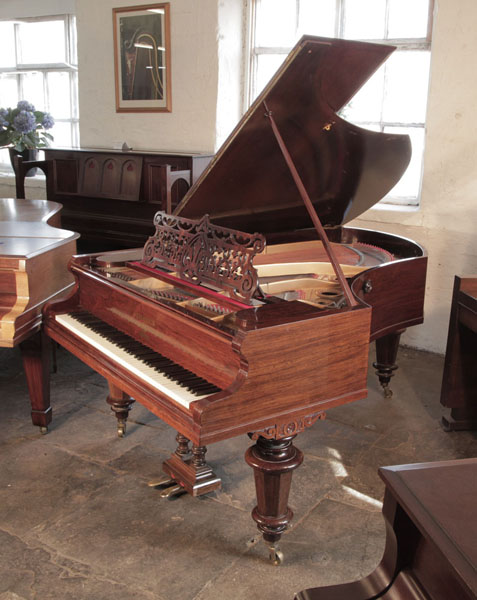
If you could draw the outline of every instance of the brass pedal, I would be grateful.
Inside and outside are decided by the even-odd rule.
[[[152,480],[148,482],[148,486],[150,487],[154,487],[169,486],[173,484],[175,484],[175,480],[168,475],[163,473],[162,477],[156,480]]]
[[[180,495],[186,492],[185,488],[179,484],[176,484],[172,486],[167,488],[160,492],[160,497],[163,498],[169,498],[171,497]]]

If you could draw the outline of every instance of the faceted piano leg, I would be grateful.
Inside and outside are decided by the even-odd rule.
[[[111,410],[115,413],[117,420],[117,432],[119,437],[123,437],[125,434],[128,415],[134,401],[129,395],[125,393],[113,383],[108,380],[109,392],[107,399],[108,404],[111,406]]]
[[[257,505],[252,512],[252,518],[256,521],[258,529],[262,532],[264,541],[268,544],[271,562],[276,565],[282,564],[283,556],[278,549],[277,544],[293,516],[293,512],[288,506],[288,500],[293,470],[297,468],[303,461],[303,453],[293,445],[292,440],[297,436],[293,435],[280,439],[269,439],[259,436],[255,445],[249,448],[245,455],[245,460],[254,470],[257,499]]]
[[[158,485],[166,485],[170,482],[174,484],[171,488],[168,488],[161,492],[161,497],[168,497],[185,491],[193,496],[197,496],[208,493],[221,487],[221,480],[215,474],[205,460],[206,447],[192,445],[192,457],[186,458],[190,454],[189,445],[189,441],[185,436],[178,434],[176,438],[178,446],[174,454],[167,460],[163,464],[163,469],[169,479]]]
[[[50,404],[50,363],[51,351],[49,338],[40,331],[19,344],[30,397],[32,411],[31,414],[33,424],[40,427],[41,433],[46,434],[48,430],[48,425],[52,419],[52,410]]]
[[[384,392],[384,396],[388,398],[392,397],[392,391],[389,386],[390,380],[394,376],[394,372],[398,367],[396,363],[398,348],[401,334],[405,331],[404,329],[376,339],[376,360],[373,364]]]

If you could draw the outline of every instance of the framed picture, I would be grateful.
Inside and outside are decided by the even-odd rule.
[[[144,111],[171,112],[170,12],[168,3],[113,8],[113,25],[114,39],[116,112],[140,112]]]

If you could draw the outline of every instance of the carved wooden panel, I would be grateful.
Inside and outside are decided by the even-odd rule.
[[[253,257],[265,248],[265,238],[259,234],[249,234],[226,228],[216,226],[210,223],[207,214],[199,220],[191,220],[170,215],[161,211],[155,214],[154,222],[156,229],[154,236],[150,237],[145,246],[142,263],[150,267],[163,267],[176,271],[181,278],[197,284],[209,284],[229,292],[231,296],[239,300],[249,303],[257,287],[258,275],[252,263]]]
[[[142,157],[136,156],[126,156],[102,154],[80,156],[79,162],[80,179],[78,193],[83,196],[134,201],[139,201],[142,172]]]
[[[76,194],[78,190],[78,164],[76,159],[60,158],[53,160],[54,164],[54,178],[52,192],[50,193],[57,193]],[[50,183],[50,178],[47,176],[47,182]]]
[[[326,417],[326,413],[322,410],[321,412],[297,418],[293,420],[289,420],[282,422],[277,422],[262,430],[256,431],[250,435],[251,439],[256,440],[260,437],[279,440],[290,436],[294,436],[302,432],[307,428],[311,427],[317,420],[324,420]]]

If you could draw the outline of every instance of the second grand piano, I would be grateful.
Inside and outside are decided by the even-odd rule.
[[[294,436],[324,416],[327,409],[365,397],[369,339],[384,339],[381,363],[383,378],[391,377],[399,331],[422,320],[426,260],[421,246],[392,235],[342,227],[345,222],[376,202],[394,186],[409,162],[410,148],[408,137],[369,132],[344,122],[336,113],[392,51],[391,47],[340,40],[304,37],[179,206],[174,216],[159,212],[155,218],[156,231],[143,250],[79,256],[70,263],[77,289],[67,300],[49,305],[45,312],[45,332],[109,380],[109,403],[117,416],[120,435],[134,398],[178,431],[176,452],[164,463],[169,495],[183,489],[196,496],[214,489],[221,483],[205,461],[206,445],[246,433],[256,442],[245,455],[255,474],[257,505],[252,515],[271,548],[271,559],[277,563],[282,559],[275,545],[293,515],[287,504],[292,472],[302,462],[302,454],[293,444]]]

